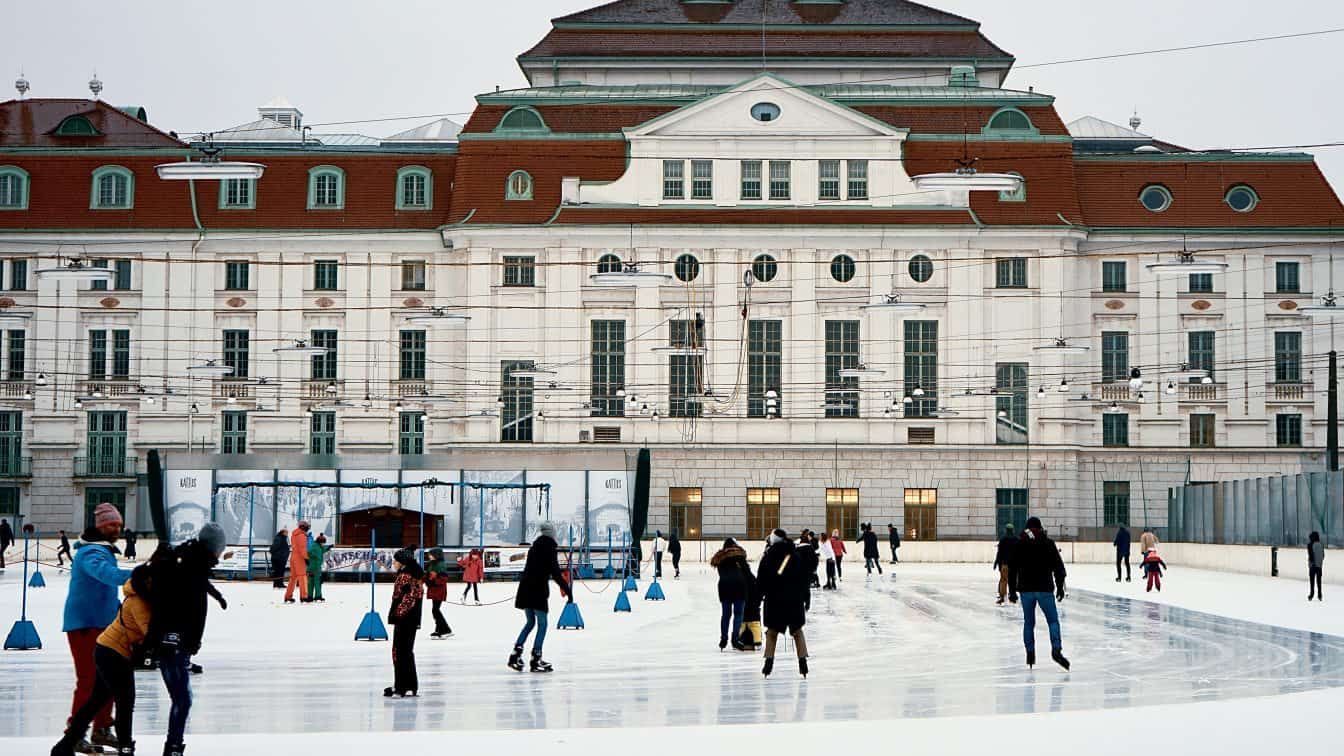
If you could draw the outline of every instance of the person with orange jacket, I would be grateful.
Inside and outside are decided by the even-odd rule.
[[[473,548],[469,554],[456,560],[458,564],[463,570],[463,578],[465,585],[461,600],[465,602],[469,592],[473,593],[476,605],[480,604],[478,585],[483,579],[484,573],[483,559],[479,549]]]
[[[308,535],[311,528],[307,521],[300,521],[295,528],[290,540],[291,545],[290,554],[290,574],[283,603],[294,603],[293,594],[297,584],[301,602],[306,603],[310,602],[307,585],[308,547]]]

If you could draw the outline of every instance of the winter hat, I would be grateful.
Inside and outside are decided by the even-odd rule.
[[[197,536],[197,541],[206,547],[211,553],[217,557],[223,553],[227,546],[225,534],[221,527],[217,524],[213,523],[207,523],[200,531]]]
[[[1026,528],[1030,530],[1034,529],[1038,530],[1042,528],[1042,523],[1038,517],[1032,516],[1026,522]]]
[[[725,549],[737,546],[737,542],[733,538],[729,537],[730,538],[726,538],[723,544],[723,548]]]
[[[100,529],[106,526],[115,525],[119,528],[123,526],[123,518],[120,512],[110,503],[104,502],[97,505],[94,511],[94,527]]]
[[[1007,534],[1012,534],[1015,530],[1014,526],[1010,523],[1006,523],[1004,531]]]
[[[317,543],[324,544],[328,541],[324,534],[319,534],[315,539]]]
[[[549,521],[545,521],[540,524],[539,529],[540,535],[549,537],[553,539],[556,537],[556,530],[554,524]]]
[[[393,556],[393,560],[403,565],[416,564],[415,551],[408,547],[403,547],[395,552]]]
[[[768,538],[768,542],[773,545],[787,539],[787,532],[782,529],[775,529]]]
[[[305,531],[309,531],[311,527],[309,522],[305,520],[301,520],[297,525],[298,528]]]

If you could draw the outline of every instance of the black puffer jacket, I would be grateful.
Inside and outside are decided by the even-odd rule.
[[[766,628],[780,632],[803,627],[805,623],[804,595],[809,589],[811,576],[815,568],[815,552],[810,548],[796,548],[794,542],[785,538],[768,547],[758,566],[757,585],[764,601],[763,622]]]
[[[746,559],[746,553],[741,547],[734,545],[720,550],[711,558],[710,565],[718,571],[718,594],[720,602],[746,601],[751,591],[751,583],[755,582]]]
[[[1065,580],[1066,572],[1059,550],[1053,541],[1041,529],[1029,528],[1024,531],[1014,547],[1010,562],[1009,586],[1018,593],[1033,592],[1054,593],[1057,587],[1062,590]]]
[[[146,643],[147,649],[157,645],[162,651],[180,650],[193,655],[200,651],[207,617],[211,571],[217,563],[216,556],[204,545],[192,538],[174,548],[161,546],[150,559],[149,567],[153,590],[150,632]]]
[[[523,572],[520,578],[515,601],[515,608],[523,610],[530,609],[541,612],[549,612],[549,581],[554,580],[568,596],[572,593],[558,562],[558,545],[554,539],[545,535],[539,535],[529,548]]]
[[[1013,534],[1005,534],[998,543],[993,568],[1007,567],[1011,566],[1012,554],[1016,546],[1018,540]]]
[[[862,534],[859,540],[863,543],[864,549],[863,549],[865,559],[880,559],[881,555],[879,550],[877,534],[872,530],[868,529]]]

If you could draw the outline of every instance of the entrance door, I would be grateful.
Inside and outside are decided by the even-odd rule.
[[[126,508],[126,488],[106,488],[93,487],[86,488],[84,528],[89,528],[93,526],[93,511],[99,504],[104,502],[111,503],[125,518]]]

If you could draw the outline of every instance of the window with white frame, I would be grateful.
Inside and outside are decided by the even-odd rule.
[[[740,199],[745,200],[762,200],[762,161],[756,160],[741,161]]]
[[[419,166],[409,166],[398,169],[397,185],[396,208],[400,210],[426,210],[432,207],[432,175],[429,169]]]
[[[865,200],[869,198],[868,160],[848,160],[847,165],[847,200]]]
[[[787,161],[770,161],[769,167],[770,171],[770,200],[789,200],[791,195],[791,163]]]
[[[318,166],[309,170],[308,209],[342,209],[344,202],[344,172],[339,168],[332,166]]]
[[[225,179],[220,182],[220,208],[225,209],[255,209],[255,179],[237,178],[235,179]]]
[[[684,161],[678,160],[663,160],[663,199],[683,200],[685,196]]]
[[[95,209],[128,209],[133,206],[134,188],[133,174],[127,169],[119,166],[104,166],[94,171],[91,207]]]
[[[27,208],[28,200],[28,187],[29,177],[26,171],[14,166],[0,166],[0,210],[21,210]]]
[[[818,196],[820,200],[840,200],[840,160],[820,160],[819,165],[819,175]]]
[[[713,199],[713,162],[709,160],[692,160],[692,199]]]

